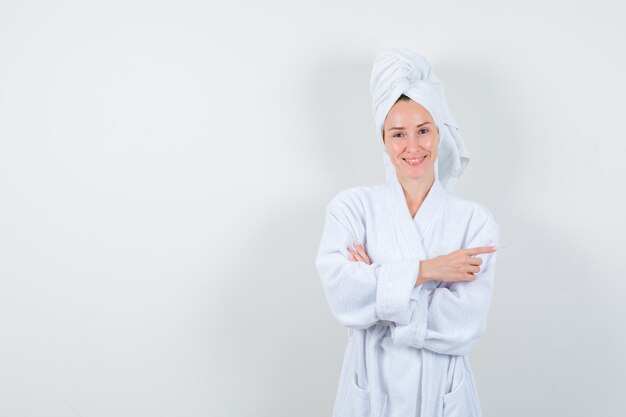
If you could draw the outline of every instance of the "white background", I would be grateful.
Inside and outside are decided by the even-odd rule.
[[[624,11],[618,2],[527,1],[415,2],[334,1],[310,2],[0,1],[0,417],[201,416],[330,416],[347,334],[331,316],[314,265],[326,203],[339,189],[382,181],[384,172],[371,112],[369,77],[374,56],[389,47],[409,47],[427,56],[445,85],[448,102],[473,157],[456,191],[489,207],[502,227],[494,296],[487,332],[470,356],[485,416],[625,416],[626,360],[624,243],[624,181],[626,177]]]

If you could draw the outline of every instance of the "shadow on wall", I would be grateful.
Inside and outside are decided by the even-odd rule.
[[[232,258],[220,261],[233,266],[223,280],[219,319],[212,324],[215,345],[211,350],[218,356],[214,363],[215,375],[220,375],[222,392],[241,395],[241,401],[233,403],[226,398],[214,398],[226,415],[269,417],[294,415],[294,410],[310,409],[312,415],[327,414],[334,397],[344,344],[343,331],[339,326],[334,328],[314,266],[314,257],[321,232],[322,213],[318,208],[300,203],[261,219],[256,230],[246,230],[247,235]]]
[[[217,356],[212,359],[212,368],[222,381],[220,391],[228,394],[214,399],[216,409],[226,415],[269,417],[293,415],[295,410],[309,409],[311,415],[330,414],[336,391],[346,340],[346,331],[335,322],[328,308],[314,263],[324,221],[324,208],[333,193],[348,186],[367,182],[364,167],[370,167],[370,177],[383,177],[382,161],[371,157],[379,155],[372,131],[369,91],[369,64],[365,62],[328,61],[309,71],[315,76],[310,81],[305,102],[301,96],[286,99],[305,106],[308,113],[313,108],[315,113],[311,118],[323,134],[318,141],[302,144],[310,147],[311,160],[319,161],[319,188],[330,190],[324,201],[319,201],[319,190],[312,191],[308,201],[293,201],[278,212],[259,217],[255,229],[245,231],[245,237],[229,259],[219,259],[230,271],[220,279],[220,305],[213,308],[219,314],[212,319],[211,330],[217,332],[211,351]],[[233,402],[227,397],[241,393],[241,401]]]
[[[322,134],[318,141],[311,144],[311,151],[318,151],[311,156],[319,163],[319,171],[325,176],[320,178],[320,188],[333,191],[357,185],[366,185],[384,180],[384,168],[380,148],[376,141],[374,122],[371,104],[371,97],[369,87],[373,57],[358,57],[346,55],[337,59],[322,63],[320,67],[311,72],[315,78],[310,81],[309,107],[317,110],[312,120]]]

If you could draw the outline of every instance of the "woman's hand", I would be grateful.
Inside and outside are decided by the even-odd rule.
[[[493,246],[484,246],[486,247],[465,248],[456,250],[447,255],[443,255],[427,260],[421,261],[420,266],[419,281],[425,282],[431,280],[436,280],[449,282],[464,281],[472,281],[476,278],[475,274],[479,273],[482,262],[482,258],[474,257],[479,254],[495,252],[497,248]]]
[[[354,242],[354,245],[355,249],[348,247],[347,248],[350,253],[349,259],[352,261],[359,262],[363,262],[369,265],[371,262],[366,252],[365,251],[364,247],[356,242]]]

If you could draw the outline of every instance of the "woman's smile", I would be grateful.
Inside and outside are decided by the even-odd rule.
[[[402,158],[408,165],[413,166],[419,166],[425,160],[427,156],[425,155],[421,156],[423,157],[415,158]]]

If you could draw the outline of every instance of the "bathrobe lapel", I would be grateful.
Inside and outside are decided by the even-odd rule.
[[[387,203],[390,213],[392,214],[397,244],[399,253],[403,259],[425,259],[429,258],[428,248],[424,247],[424,238],[428,233],[445,201],[447,193],[436,177],[431,187],[414,218],[412,218],[404,194],[402,187],[396,176],[386,181],[387,197]]]
[[[391,226],[396,237],[397,251],[402,259],[427,259],[429,254],[424,244],[424,239],[434,222],[447,196],[446,191],[436,178],[414,218],[411,217],[401,184],[395,175],[385,182],[386,194],[385,213],[389,213],[392,219]],[[380,322],[368,329],[369,335],[367,339],[366,354],[365,358],[368,369],[371,369],[373,378],[370,382],[372,399],[376,417],[385,415],[388,399],[382,388],[380,377],[378,354],[379,344],[388,332],[389,323]],[[429,281],[422,285],[426,288],[432,288],[436,285],[434,281]],[[429,370],[424,367],[423,372],[425,376],[429,375]]]

